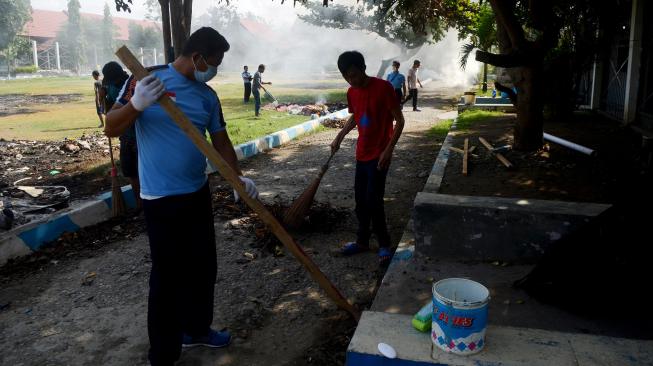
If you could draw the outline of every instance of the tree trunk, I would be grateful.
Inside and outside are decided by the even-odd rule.
[[[541,67],[537,66],[530,66],[526,67],[522,67],[517,70],[521,77],[519,81],[515,82],[517,89],[517,122],[514,129],[514,149],[520,151],[533,151],[538,149],[542,146],[543,126],[543,106],[542,83],[542,74]]]
[[[175,59],[181,55],[185,42],[186,38],[186,33],[183,22],[183,5],[182,0],[170,0],[170,14],[171,22],[172,40],[174,49],[174,53]]]
[[[483,76],[482,89],[483,93],[487,92],[487,79],[488,65],[489,64],[485,63],[483,65]]]
[[[158,0],[161,8],[161,14],[162,28],[163,38],[164,54],[166,65],[174,60],[174,54],[172,51],[171,30],[170,23],[170,13],[169,0]]]

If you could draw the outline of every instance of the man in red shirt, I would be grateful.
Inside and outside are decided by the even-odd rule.
[[[347,93],[349,111],[352,115],[349,120],[331,144],[333,153],[338,150],[343,139],[356,126],[359,134],[356,150],[355,196],[356,206],[355,210],[359,223],[356,242],[347,243],[342,249],[342,255],[352,255],[369,250],[369,242],[371,234],[370,223],[379,243],[379,261],[381,265],[388,265],[391,259],[390,240],[386,224],[383,199],[386,179],[394,148],[404,127],[404,119],[393,86],[388,82],[365,74],[366,67],[363,55],[356,51],[347,51],[338,57],[338,67],[344,78],[351,86]]]

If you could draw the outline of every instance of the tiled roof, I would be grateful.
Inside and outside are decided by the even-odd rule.
[[[51,38],[55,38],[58,32],[67,21],[67,14],[63,11],[56,11],[33,9],[31,14],[32,20],[26,23],[24,28],[20,35],[34,37]],[[137,20],[118,17],[112,17],[112,21],[117,30],[116,35],[116,39],[125,41],[129,39],[129,35],[128,28],[130,23],[134,23],[139,24],[145,27],[159,27],[158,22],[143,20]],[[85,13],[81,13],[81,17],[86,20],[95,22],[102,21],[103,16],[98,14]]]

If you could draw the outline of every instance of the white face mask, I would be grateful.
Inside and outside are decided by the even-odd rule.
[[[204,58],[203,56],[199,56],[204,60],[204,62],[207,66],[207,70],[205,71],[199,71],[194,61],[193,59],[193,61],[194,69],[195,67],[194,74],[195,80],[199,81],[200,82],[207,82],[211,80],[212,78],[216,76],[217,72],[217,66],[213,66],[208,64]]]

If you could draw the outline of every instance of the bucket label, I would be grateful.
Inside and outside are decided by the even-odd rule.
[[[466,353],[474,353],[480,350],[484,344],[484,338],[487,321],[487,304],[477,309],[457,309],[452,306],[444,304],[434,297],[433,299],[432,328],[432,338],[435,344],[440,348],[450,352],[465,354]]]

